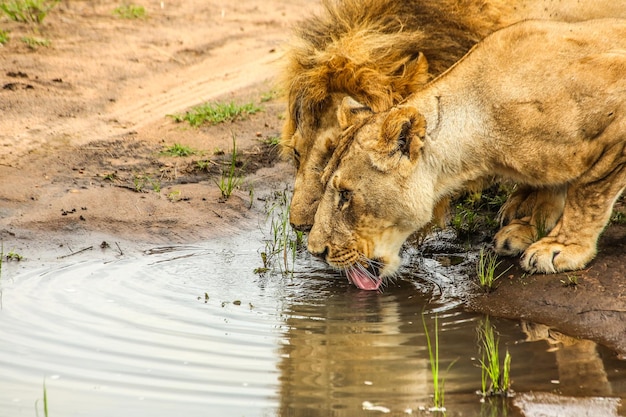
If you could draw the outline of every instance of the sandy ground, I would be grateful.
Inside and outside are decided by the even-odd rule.
[[[121,3],[104,0],[63,0],[40,25],[12,22],[0,17],[0,30],[10,31],[11,40],[0,49],[0,236],[6,249],[29,254],[36,252],[55,256],[108,239],[123,239],[140,249],[144,244],[193,242],[213,238],[252,226],[263,213],[262,195],[290,184],[294,170],[287,164],[278,161],[276,149],[266,143],[279,135],[285,106],[275,98],[261,103],[263,97],[272,96],[280,56],[293,24],[317,8],[317,2],[298,0],[219,2],[215,0],[136,1],[146,9],[146,19],[121,19],[112,12]],[[468,297],[468,308],[496,315],[538,321],[574,336],[591,338],[626,355],[626,266],[625,262],[626,226],[610,226],[602,240],[600,254],[587,270],[574,273],[579,278],[576,287],[563,285],[568,276],[526,276],[518,269],[510,270],[498,289],[487,296],[477,292]],[[245,120],[212,127],[190,128],[167,117],[208,101],[256,102],[265,109]],[[216,183],[224,158],[217,150],[230,152],[234,136],[248,175],[242,188],[224,202]],[[202,153],[181,158],[162,155],[163,149],[176,143],[198,149]],[[24,36],[48,40],[49,46],[29,47],[21,40]],[[198,161],[205,162],[209,169],[199,169]]]
[[[241,224],[249,216],[249,188],[266,188],[273,181],[289,180],[292,168],[286,164],[267,172],[262,171],[247,180],[246,191],[238,191],[225,203],[219,202],[221,194],[214,181],[225,158],[215,154],[217,150],[231,152],[233,135],[246,163],[246,172],[254,172],[257,164],[272,166],[278,153],[266,146],[267,140],[279,136],[284,106],[277,100],[259,102],[272,93],[281,50],[290,33],[289,27],[310,7],[310,2],[248,0],[240,2],[196,1],[136,1],[146,9],[146,19],[122,19],[112,13],[119,3],[110,1],[64,1],[52,10],[41,25],[17,23],[1,18],[0,29],[10,31],[11,40],[0,49],[0,188],[1,214],[0,225],[4,239],[25,237],[38,241],[37,233],[70,233],[73,238],[92,231],[135,240],[161,240],[176,242],[209,238]],[[173,121],[168,115],[182,113],[189,107],[211,101],[244,103],[253,102],[265,109],[248,120],[214,127],[193,128]],[[184,158],[166,157],[159,152],[175,143],[191,147],[203,153]],[[28,48],[20,39],[25,36],[49,40],[49,47]],[[199,169],[197,161],[209,161],[209,172]]]

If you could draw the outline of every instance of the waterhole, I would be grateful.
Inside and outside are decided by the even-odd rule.
[[[425,329],[439,342],[439,367],[444,386],[446,416],[624,416],[621,402],[626,396],[626,365],[611,352],[589,341],[572,339],[540,325],[490,318],[499,340],[500,355],[510,352],[513,397],[481,400],[481,356],[477,334],[486,317],[466,313],[452,295],[440,296],[449,276],[437,270],[438,260],[419,259],[412,262],[429,274],[405,273],[381,292],[360,291],[350,286],[345,278],[303,254],[297,258],[293,274],[253,272],[261,263],[259,244],[261,237],[252,232],[200,245],[156,247],[140,255],[103,260],[93,254],[59,260],[43,266],[2,272],[0,326],[0,416],[43,416],[44,390],[49,416],[320,416],[445,415],[428,410],[433,404],[433,383]]]

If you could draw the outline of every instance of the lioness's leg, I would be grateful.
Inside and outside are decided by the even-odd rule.
[[[626,161],[620,160],[612,171],[607,172],[594,169],[590,170],[589,175],[583,178],[587,181],[572,184],[568,187],[565,205],[562,217],[549,235],[529,246],[522,257],[521,266],[529,272],[553,273],[583,268],[596,254],[597,241],[603,229],[608,222],[612,211],[613,204],[620,195],[626,184]]]
[[[535,205],[536,197],[536,188],[524,185],[519,185],[510,195],[500,209],[498,215],[500,227],[504,227],[514,220],[530,216]]]
[[[494,245],[496,253],[508,256],[520,254],[534,242],[545,236],[555,227],[563,212],[567,189],[565,185],[561,187],[533,189],[529,187],[521,187],[512,194],[504,205],[501,211],[501,222],[508,222],[494,235]]]

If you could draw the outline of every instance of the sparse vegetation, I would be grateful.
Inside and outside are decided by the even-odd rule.
[[[261,100],[260,100],[262,103],[270,101],[274,99],[279,96],[279,91],[275,89],[271,89],[271,90],[261,95]]]
[[[502,363],[500,363],[499,346],[499,338],[495,334],[494,328],[488,316],[479,325],[477,329],[479,349],[481,352],[481,389],[480,393],[483,397],[492,396],[507,396],[510,391],[510,374],[511,356],[507,349]]]
[[[9,42],[10,38],[9,33],[9,31],[1,30],[0,31],[0,45],[3,45]]]
[[[451,226],[457,233],[460,238],[465,238],[478,232],[484,227],[488,229],[496,229],[498,225],[497,218],[497,213],[500,207],[507,199],[509,192],[507,185],[497,184],[479,192],[469,192],[465,195],[456,201],[452,215],[451,222]]]
[[[255,269],[254,273],[264,273],[269,271],[277,266],[284,273],[288,273],[293,271],[293,267],[298,251],[304,246],[304,233],[291,228],[289,221],[289,207],[290,195],[286,190],[274,193],[272,205],[267,209],[269,226],[269,236],[265,241],[265,249],[261,254],[263,266]]]
[[[620,211],[614,211],[610,219],[611,223],[615,224],[626,225],[626,214]]]
[[[280,136],[273,136],[266,139],[262,141],[269,146],[277,146],[280,144],[280,140],[281,140]]]
[[[47,39],[37,37],[33,36],[26,36],[21,38],[21,41],[26,44],[29,48],[33,49],[37,49],[39,47],[46,47],[50,46],[50,41]]]
[[[48,411],[48,401],[46,384],[44,378],[43,387],[43,399],[42,403],[43,409],[43,415],[44,417],[48,417],[49,416]],[[35,407],[36,415],[39,416],[39,409],[38,404],[39,400],[37,400],[35,404]]]
[[[168,192],[167,198],[172,202],[174,202],[180,200],[182,192],[179,190],[174,190],[169,193]]]
[[[161,155],[180,157],[185,157],[198,154],[200,152],[188,146],[176,143],[168,147],[161,152]]]
[[[183,114],[175,115],[169,115],[177,122],[188,122],[191,126],[196,127],[206,123],[213,125],[229,121],[242,120],[262,110],[261,108],[252,103],[248,103],[240,105],[231,102],[229,103],[209,103],[195,107]]]
[[[113,172],[115,173],[110,173],[103,176],[103,180],[107,181],[111,181],[112,182],[117,180],[118,178],[117,173]]]
[[[58,4],[60,0],[12,0],[10,1],[4,1],[0,2],[0,10],[10,19],[17,22],[32,23],[41,24],[50,11]]]
[[[476,232],[479,229],[478,214],[474,209],[467,205],[461,204],[457,204],[455,208],[454,214],[451,220],[451,225],[457,232],[460,235],[466,236]]]
[[[231,156],[228,165],[223,168],[221,177],[219,182],[215,181],[219,188],[224,199],[228,199],[232,193],[242,182],[242,177],[237,168],[237,149],[235,136],[233,135],[232,140],[233,144]]]
[[[155,193],[160,193],[161,189],[161,184],[158,179],[154,179],[147,175],[138,175],[134,177],[133,182],[135,191],[139,192],[143,192],[146,186],[150,186]]]
[[[497,255],[491,251],[487,251],[484,247],[480,249],[478,261],[476,265],[476,271],[480,287],[487,292],[494,291],[496,282],[500,278],[513,267],[511,266],[497,275],[496,272],[501,263],[498,259]]]
[[[142,6],[131,4],[125,4],[115,8],[113,11],[113,14],[121,18],[126,19],[141,19],[146,17],[146,9]]]
[[[563,285],[563,286],[571,288],[576,289],[579,283],[579,276],[572,274],[567,274],[565,279],[561,279],[560,281]]]
[[[23,256],[20,254],[13,251],[11,251],[4,255],[4,258],[8,261],[19,261],[23,260]]]
[[[433,406],[429,411],[446,411],[444,402],[445,396],[445,392],[444,388],[445,384],[445,379],[441,374],[440,370],[439,349],[438,315],[434,314],[434,337],[432,340],[426,323],[425,314],[422,312],[422,320],[427,343],[427,347],[429,355],[429,360],[431,368],[431,373],[433,385]],[[454,363],[454,360],[448,367],[447,372]]]

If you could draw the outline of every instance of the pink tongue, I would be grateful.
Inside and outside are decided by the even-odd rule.
[[[356,269],[348,269],[347,274],[348,278],[354,285],[363,290],[377,290],[380,286],[382,282],[382,279],[373,277],[371,275],[367,274],[360,270]]]

